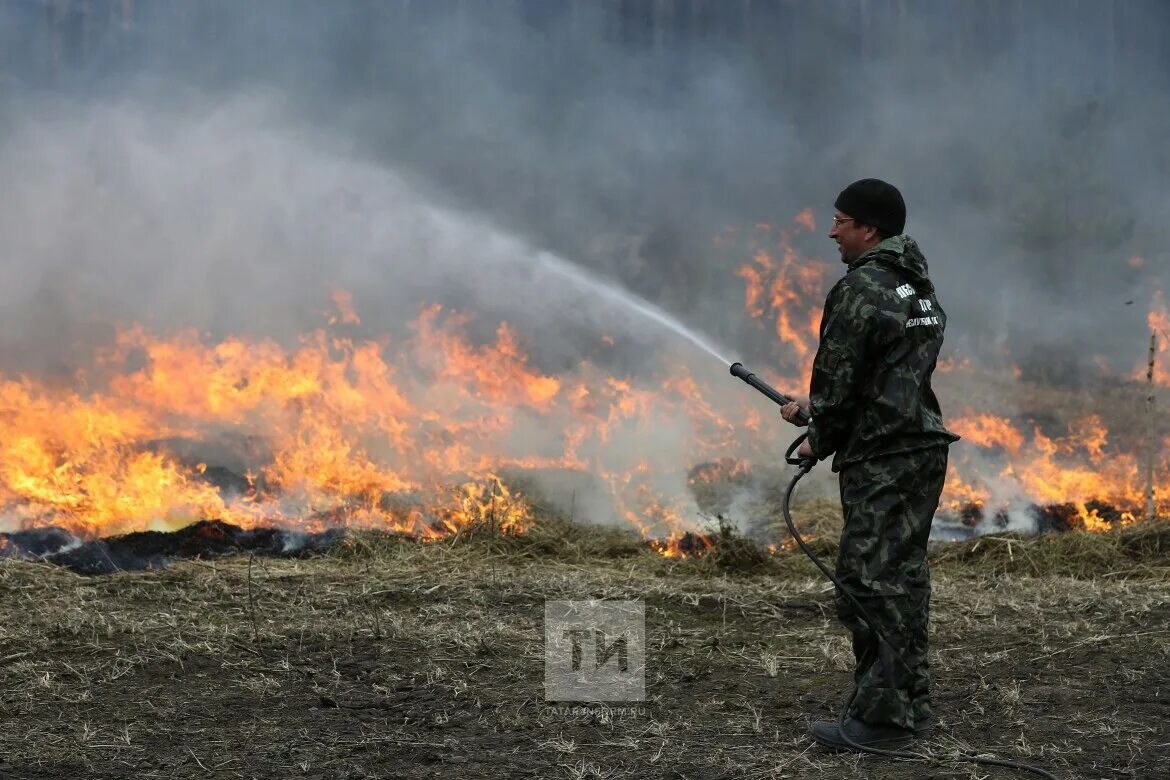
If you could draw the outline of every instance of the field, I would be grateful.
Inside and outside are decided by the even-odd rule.
[[[1000,537],[942,547],[934,554],[933,647],[937,731],[920,749],[935,760],[924,765],[829,753],[809,743],[809,720],[833,717],[847,690],[851,652],[833,616],[832,593],[798,552],[761,557],[752,545],[730,537],[702,560],[667,560],[619,531],[586,530],[550,521],[522,539],[475,533],[428,545],[388,537],[359,534],[330,556],[293,560],[238,557],[179,563],[169,569],[86,578],[47,564],[0,560],[3,614],[0,624],[0,778],[421,778],[425,777],[674,778],[975,778],[1025,776],[945,762],[956,751],[974,749],[1038,764],[1065,778],[1149,778],[1166,776],[1170,747],[1165,724],[1170,718],[1170,531],[1162,525],[1100,535],[1074,533],[1029,540]],[[643,599],[647,626],[647,702],[610,709],[543,700],[545,599]],[[825,533],[814,544],[831,555],[832,543]]]

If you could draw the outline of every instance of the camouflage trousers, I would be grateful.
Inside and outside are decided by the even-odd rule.
[[[948,450],[945,446],[908,453],[881,457],[845,467],[839,474],[844,521],[836,572],[845,590],[858,600],[887,641],[883,643],[859,615],[856,605],[840,590],[837,594],[838,617],[851,632],[856,665],[854,677],[856,695],[849,715],[870,724],[908,728],[922,727],[931,716],[929,666],[927,657],[930,580],[926,554],[930,527],[944,484]]]

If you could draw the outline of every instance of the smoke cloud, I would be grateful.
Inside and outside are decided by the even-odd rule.
[[[1160,193],[1170,156],[1160,142],[1170,125],[1159,41],[1170,13],[1160,2],[1103,2],[1070,14],[1060,3],[827,3],[401,2],[383,3],[15,3],[0,10],[3,49],[0,237],[5,245],[2,348],[5,365],[70,359],[69,350],[123,320],[288,336],[317,324],[330,288],[350,289],[371,329],[395,330],[429,300],[481,311],[487,329],[503,318],[518,324],[546,366],[586,349],[602,322],[638,349],[672,337],[612,311],[533,264],[541,250],[561,255],[639,292],[722,343],[767,355],[763,337],[744,323],[737,258],[716,250],[711,238],[727,227],[786,223],[800,208],[813,207],[819,230],[799,239],[808,253],[834,256],[823,231],[835,192],[852,179],[874,175],[899,184],[910,207],[908,229],[925,248],[951,322],[950,347],[1040,363],[1061,359],[1079,367],[1099,355],[1131,367],[1143,344],[1144,299],[1166,274],[1165,199]]]
[[[755,225],[790,226],[795,213],[811,208],[817,228],[790,237],[803,254],[835,260],[834,246],[824,235],[836,192],[853,179],[877,175],[900,186],[910,209],[907,230],[924,246],[949,322],[946,354],[1021,366],[1022,374],[1068,384],[1086,373],[1128,375],[1145,350],[1147,303],[1166,280],[1170,110],[1166,41],[1170,8],[1155,0],[1114,0],[1069,8],[1066,2],[757,2],[562,0],[187,3],[44,0],[0,5],[0,365],[6,373],[74,372],[121,326],[138,321],[163,332],[190,327],[214,337],[239,332],[289,342],[324,323],[333,290],[349,291],[362,321],[355,335],[403,340],[424,304],[470,312],[473,337],[491,340],[501,320],[509,322],[541,371],[560,374],[587,360],[626,375],[683,364],[696,374],[725,370],[673,333],[554,270],[565,260],[644,297],[752,365],[774,353],[775,334],[745,317],[743,280],[734,273],[751,251],[715,237],[750,233]],[[684,429],[632,434],[629,450],[687,450]],[[536,421],[517,430],[516,454],[551,436]],[[668,489],[685,493],[681,470]]]

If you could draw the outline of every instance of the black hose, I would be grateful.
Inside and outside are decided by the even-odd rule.
[[[791,444],[786,453],[786,460],[797,466],[797,470],[787,487],[783,502],[783,513],[789,533],[803,552],[834,585],[839,593],[843,593],[852,603],[865,623],[878,639],[892,649],[890,644],[858,598],[843,586],[834,574],[806,544],[795,528],[790,511],[790,500],[797,484],[815,465],[816,459],[793,459],[792,454],[808,434],[804,433]],[[856,686],[838,717],[839,733],[844,741],[857,751],[902,760],[930,760],[930,757],[906,751],[887,750],[860,745],[849,738],[845,730],[845,721],[857,694]],[[1052,780],[1057,780],[1056,776],[1038,767],[1002,759],[986,758],[966,753],[961,753],[952,761],[1001,767],[1034,774]],[[891,655],[909,669],[900,654],[892,651]]]

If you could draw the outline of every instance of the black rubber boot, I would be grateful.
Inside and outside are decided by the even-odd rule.
[[[915,731],[889,726],[874,726],[855,719],[846,719],[845,724],[845,733],[854,743],[867,747],[885,750],[901,750],[910,745],[918,735]],[[818,721],[813,724],[812,735],[816,743],[838,750],[856,750],[842,737],[837,721]]]

